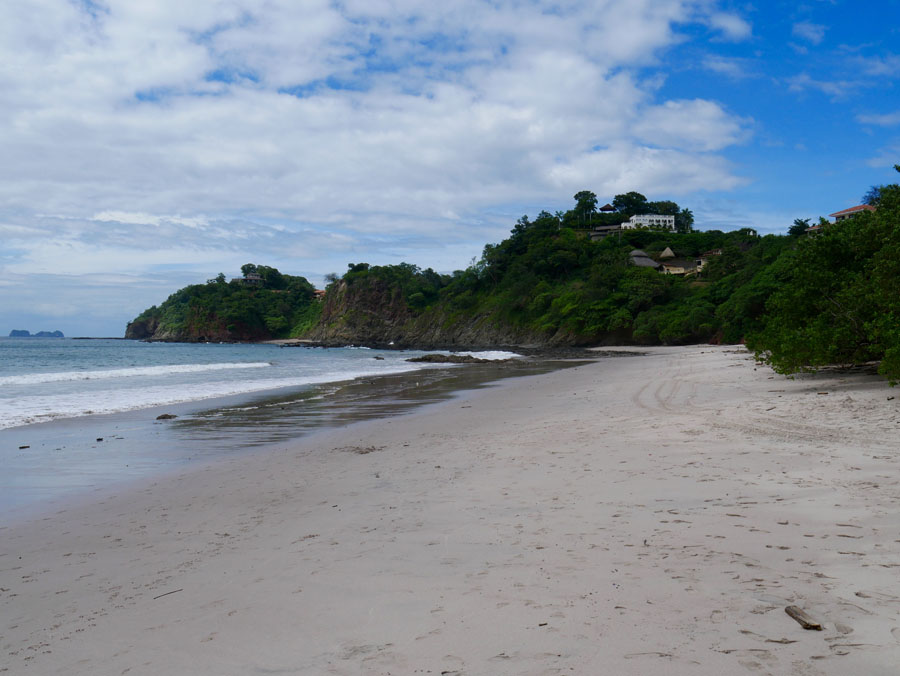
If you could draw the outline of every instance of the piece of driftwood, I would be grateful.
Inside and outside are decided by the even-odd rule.
[[[821,631],[823,628],[821,624],[817,622],[801,609],[796,606],[787,606],[784,611],[802,626],[805,630],[814,630]]]
[[[156,600],[163,597],[176,593],[183,591],[183,589],[178,589],[153,597],[152,601],[153,600]]]

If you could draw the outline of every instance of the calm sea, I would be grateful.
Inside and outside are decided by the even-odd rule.
[[[523,358],[501,365],[439,366],[405,361],[424,352],[383,350],[350,347],[325,349],[258,344],[187,344],[108,340],[0,338],[0,525],[48,509],[59,500],[114,488],[122,483],[164,472],[171,468],[288,442],[316,430],[395,415],[427,403],[443,400],[460,390],[480,387],[499,378],[552,368]],[[508,352],[476,352],[482,358],[499,360],[516,355]],[[159,413],[176,414],[176,418],[157,420]]]

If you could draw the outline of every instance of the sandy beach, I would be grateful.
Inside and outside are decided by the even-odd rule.
[[[771,372],[740,347],[695,346],[633,350],[645,355],[608,359],[562,371],[511,380],[388,420],[363,422],[249,456],[231,457],[82,501],[35,519],[0,529],[0,672],[15,674],[189,674],[682,675],[728,674],[883,675],[900,673],[900,442],[900,394],[874,375],[834,372],[790,380]],[[788,605],[799,606],[824,627],[807,631],[784,612]]]

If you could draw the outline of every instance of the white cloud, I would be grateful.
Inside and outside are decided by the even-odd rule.
[[[721,74],[734,79],[743,79],[753,76],[753,68],[751,62],[746,59],[731,57],[725,57],[718,55],[708,55],[703,58],[702,65],[704,69]]]
[[[636,122],[634,130],[638,138],[653,145],[687,150],[714,151],[736,144],[747,138],[747,131],[743,121],[730,115],[716,103],[705,100],[667,101],[664,105],[647,108],[640,119]]]
[[[857,61],[862,68],[864,73],[870,76],[893,78],[900,76],[900,55],[892,54],[887,54],[883,56],[863,57],[858,57]]]
[[[649,195],[663,194],[676,197],[682,195],[705,190],[714,183],[729,189],[742,185],[745,181],[734,175],[728,163],[721,158],[713,155],[704,156],[700,161],[686,153],[678,150],[649,148],[627,144],[619,144],[609,149],[580,157],[570,162],[557,165],[549,173],[550,179],[563,191],[575,186],[603,186],[596,192],[611,195],[636,189]]]
[[[191,217],[183,217],[179,215],[166,216],[123,211],[107,210],[93,215],[90,220],[101,222],[109,222],[138,225],[150,225],[158,227],[164,223],[174,224],[196,229],[202,229],[208,226],[208,220],[203,216]]]
[[[834,100],[847,98],[860,88],[867,86],[867,83],[860,81],[838,80],[820,80],[813,78],[807,73],[800,74],[786,79],[786,81],[790,90],[796,92],[803,92],[809,90],[816,90],[828,95]]]
[[[881,126],[893,126],[900,125],[900,110],[891,113],[883,114],[878,114],[858,115],[857,119],[860,123]]]
[[[819,44],[823,41],[827,27],[823,25],[804,21],[793,24],[792,31],[793,35],[809,42],[815,45]]]
[[[900,140],[896,139],[878,151],[877,155],[870,158],[866,163],[869,166],[875,168],[889,168],[897,164],[900,157]]]
[[[681,27],[697,21],[733,40],[751,37],[751,25],[736,15],[719,11],[707,0],[619,0],[501,3],[468,0],[439,4],[410,0],[287,1],[198,3],[109,0],[92,15],[85,4],[58,0],[0,4],[0,88],[5,94],[0,113],[0,229],[6,239],[0,266],[5,273],[90,275],[99,273],[141,276],[173,264],[205,274],[246,262],[288,261],[292,269],[340,270],[339,260],[426,254],[423,265],[464,266],[471,252],[505,234],[521,203],[544,204],[586,187],[604,194],[632,188],[652,194],[729,189],[742,181],[717,153],[745,138],[747,122],[703,99],[667,101],[658,95],[659,68],[665,51],[687,39]],[[442,251],[467,254],[454,263]]]
[[[724,38],[735,42],[749,39],[752,35],[752,28],[751,24],[737,14],[724,12],[714,12],[708,18],[708,25],[715,30],[721,32]]]

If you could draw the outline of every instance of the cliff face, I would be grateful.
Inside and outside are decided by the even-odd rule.
[[[406,343],[413,317],[399,290],[377,280],[364,280],[351,285],[344,281],[333,284],[324,298],[321,316],[317,325],[303,337],[329,344],[373,344]]]
[[[143,317],[128,323],[124,338],[129,339],[168,342],[249,342],[267,340],[273,337],[269,331],[251,328],[241,324],[231,325],[229,330],[222,321],[213,316],[200,317],[196,316],[190,317],[176,329],[162,327],[158,316]]]
[[[159,317],[138,318],[127,324],[125,334],[125,339],[142,340],[146,340],[153,339],[159,324]]]
[[[319,324],[302,336],[328,345],[356,344],[424,348],[447,347],[549,346],[572,346],[595,342],[562,332],[545,334],[508,325],[492,314],[469,315],[451,312],[440,306],[417,314],[410,309],[400,290],[376,279],[365,279],[349,284],[343,280],[328,288]]]

